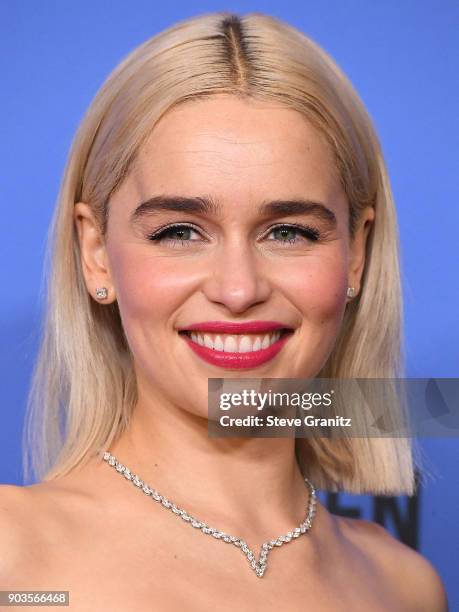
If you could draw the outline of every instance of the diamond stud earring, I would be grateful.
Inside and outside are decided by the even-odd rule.
[[[96,297],[99,299],[106,299],[108,296],[108,289],[105,287],[98,287],[100,288],[96,288]]]
[[[353,287],[348,287],[347,290],[347,297],[351,298],[354,297],[355,292],[355,288]]]

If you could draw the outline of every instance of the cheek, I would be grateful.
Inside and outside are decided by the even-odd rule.
[[[194,273],[173,257],[167,258],[154,258],[136,253],[134,248],[132,253],[127,252],[113,255],[112,269],[115,279],[115,287],[123,325],[128,336],[130,332],[141,333],[143,323],[145,332],[151,332],[155,328],[164,330],[168,320],[187,294],[187,289],[192,286]]]
[[[283,285],[291,296],[293,301],[304,317],[305,322],[320,324],[335,323],[340,321],[345,307],[347,286],[347,270],[346,261],[341,252],[337,254],[306,261],[304,266],[298,265],[294,274],[286,275]]]
[[[342,322],[346,305],[347,277],[347,270],[344,259],[341,253],[337,258],[332,257],[315,261],[309,260],[305,268],[298,267],[295,275],[290,276],[288,288],[290,298],[300,313],[302,318],[298,349],[290,364],[290,372],[295,373],[292,377],[305,378],[317,376],[326,362],[334,347]]]

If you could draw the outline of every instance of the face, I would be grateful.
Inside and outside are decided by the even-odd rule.
[[[100,237],[89,207],[81,202],[75,206],[86,284],[93,297],[97,286],[109,287],[109,297],[103,304],[117,299],[125,332],[134,358],[140,397],[154,395],[203,417],[207,414],[207,379],[211,377],[311,378],[317,375],[333,349],[347,304],[346,288],[353,285],[358,293],[364,261],[364,244],[372,217],[370,208],[363,217],[353,243],[348,235],[348,205],[337,174],[332,154],[323,136],[296,111],[279,106],[221,96],[176,107],[161,119],[141,150],[134,169],[111,199],[106,239]],[[231,329],[228,323],[243,324]],[[198,326],[192,336],[189,329]]]

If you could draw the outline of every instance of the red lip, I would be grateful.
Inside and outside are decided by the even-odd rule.
[[[267,332],[279,329],[291,329],[291,327],[282,323],[275,321],[266,321],[258,320],[260,321],[238,322],[214,321],[209,321],[197,323],[184,327],[178,328],[178,331],[199,331],[213,333],[260,333]]]

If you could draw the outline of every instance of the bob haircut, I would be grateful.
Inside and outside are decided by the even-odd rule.
[[[23,466],[25,479],[54,480],[108,447],[128,425],[138,397],[132,357],[124,332],[117,303],[102,306],[89,295],[82,274],[78,237],[73,220],[73,207],[78,200],[90,204],[103,236],[106,232],[110,198],[128,175],[143,144],[161,117],[177,105],[221,94],[275,102],[299,112],[327,138],[349,206],[349,235],[351,240],[363,206],[375,207],[375,219],[367,239],[366,259],[360,294],[349,303],[333,350],[318,376],[324,378],[395,378],[403,376],[402,313],[398,228],[390,185],[379,141],[362,101],[342,71],[319,46],[295,28],[274,17],[255,12],[241,16],[226,11],[204,14],[179,22],[144,42],[121,61],[98,91],[79,126],[71,146],[48,236],[45,263],[50,267],[46,282],[46,304],[39,350],[29,390],[23,434]],[[324,490],[379,494],[413,494],[416,488],[415,449],[408,437],[337,439],[318,438],[296,439],[296,454],[301,470]],[[386,409],[396,424],[404,414],[401,404],[389,402]]]

